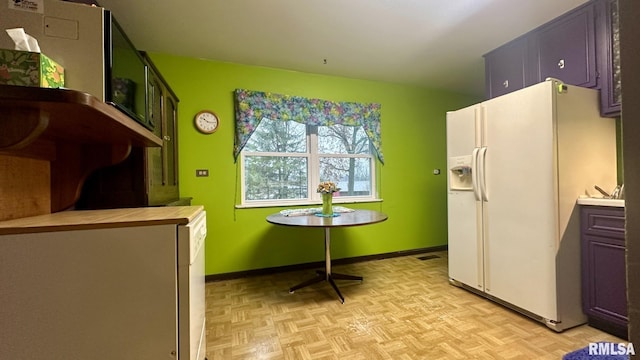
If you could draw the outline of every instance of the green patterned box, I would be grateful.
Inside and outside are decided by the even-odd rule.
[[[54,88],[64,87],[64,68],[44,54],[31,52],[5,49],[0,49],[0,84],[11,85],[32,86]]]

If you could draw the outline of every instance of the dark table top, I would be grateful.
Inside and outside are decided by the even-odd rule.
[[[266,219],[269,223],[280,225],[291,226],[314,227],[337,227],[354,226],[378,223],[387,220],[388,216],[381,212],[370,210],[356,210],[353,212],[341,213],[336,217],[322,217],[314,215],[284,216],[279,213],[269,215]]]

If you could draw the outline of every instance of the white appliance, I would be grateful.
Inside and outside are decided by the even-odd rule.
[[[556,80],[549,79],[544,82],[447,114],[448,196],[448,249],[450,282],[500,303],[544,323],[553,330],[560,331],[587,322],[581,307],[579,216],[576,199],[597,185],[612,189],[616,183],[616,139],[614,119],[599,117],[597,90],[565,85]]]
[[[205,320],[204,244],[206,235],[206,212],[194,212],[190,222],[184,223],[184,218],[166,217],[158,214],[179,212],[178,207],[61,212],[45,216],[43,227],[28,217],[15,233],[0,236],[0,359],[105,359],[138,360],[142,359],[201,360],[206,357]],[[102,222],[102,215],[115,222]]]
[[[200,360],[204,359],[206,355],[205,326],[205,255],[204,246],[207,233],[206,222],[206,212],[204,211],[185,226],[178,227],[178,241],[184,241],[184,245],[188,244],[188,249],[183,246],[178,246],[178,281],[179,344],[180,354],[179,359]]]

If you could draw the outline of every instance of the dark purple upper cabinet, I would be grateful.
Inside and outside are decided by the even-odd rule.
[[[597,39],[596,37],[598,66],[600,70],[601,112],[603,116],[609,116],[614,117],[620,115],[621,107],[621,82],[620,59],[619,18],[617,0],[598,0],[596,9],[597,17],[596,29]]]
[[[568,84],[586,87],[595,87],[597,83],[595,40],[595,12],[593,3],[588,3],[588,5],[580,7],[542,26],[532,33],[537,53],[537,67],[534,72],[537,81],[543,81],[549,77],[555,78]]]
[[[573,10],[484,55],[485,61],[485,88],[487,99],[505,94],[542,81],[549,77],[555,78],[568,84],[586,87],[598,87],[598,81],[596,65],[596,35],[595,2],[589,2]]]
[[[621,114],[621,85],[619,32],[617,0],[592,0],[510,42],[484,55],[485,61],[485,90],[487,99],[505,94],[542,81],[549,77],[555,78],[568,84],[591,88],[600,89],[601,112],[603,116],[615,117]]]
[[[493,98],[522,88],[526,86],[527,50],[527,38],[519,38],[503,46],[484,55],[485,61],[485,73],[486,77],[485,88],[487,98]]]

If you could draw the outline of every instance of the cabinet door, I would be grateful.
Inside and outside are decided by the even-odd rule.
[[[153,119],[156,127],[154,131],[163,141],[162,148],[146,148],[146,160],[148,195],[148,205],[164,205],[179,200],[178,177],[177,144],[177,98],[170,89],[150,59],[146,57],[149,67],[148,80],[149,112],[153,114]]]
[[[593,3],[569,13],[538,29],[534,34],[538,52],[538,62],[537,81],[542,81],[549,77],[558,79],[568,84],[586,87],[595,87],[597,83],[597,76],[595,64],[595,20]]]
[[[610,317],[623,323],[627,321],[625,251],[624,242],[618,241],[613,241],[609,238],[593,236],[586,236],[589,268],[588,276],[591,282],[587,299],[587,311],[593,313]]]
[[[154,127],[153,131],[155,135],[162,139],[165,131],[165,127],[163,123],[163,104],[162,85],[156,74],[149,68],[147,80],[148,112],[150,121]],[[164,173],[163,169],[164,157],[164,144],[163,147],[151,147],[146,149],[146,160],[145,165],[147,168],[147,192],[150,193],[156,187],[160,187],[164,185]]]
[[[581,210],[582,246],[583,310],[589,318],[589,323],[593,326],[623,338],[627,337],[627,300],[625,247],[624,232],[624,209],[589,206],[583,206]]]
[[[598,67],[600,72],[601,104],[601,113],[605,116],[619,116],[621,109],[621,85],[619,18],[617,0],[602,0],[598,2],[597,14],[597,33]]]
[[[52,232],[32,234],[5,235],[0,237],[0,317],[1,359],[112,359],[127,360],[150,359],[175,359],[178,349],[178,301],[176,231],[176,225],[162,225]]]
[[[165,91],[164,102],[164,125],[165,131],[164,138],[165,144],[164,148],[165,154],[165,174],[166,184],[169,186],[178,186],[177,133],[177,100],[169,93]]]
[[[149,68],[147,70],[147,114],[149,123],[153,128],[153,132],[156,136],[161,137],[162,131],[162,85],[156,74]]]
[[[493,98],[525,87],[525,72],[527,60],[527,42],[525,38],[520,38],[502,46],[485,55],[485,74],[486,98]]]

